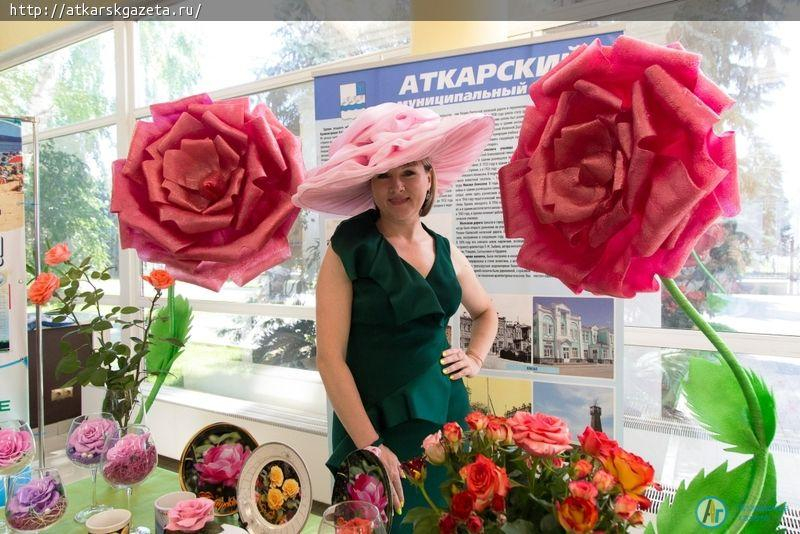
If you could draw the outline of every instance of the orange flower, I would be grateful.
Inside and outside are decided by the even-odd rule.
[[[166,289],[173,285],[175,280],[166,270],[160,269],[155,269],[148,275],[143,275],[142,278],[153,286],[155,289],[160,290]]]
[[[44,260],[47,265],[54,266],[62,263],[68,260],[71,256],[71,252],[66,243],[59,243],[51,248],[46,252]]]
[[[345,520],[342,518],[338,518],[335,528],[336,534],[371,534],[373,530],[372,523],[369,519],[361,518],[354,518],[349,520]]]
[[[621,494],[614,502],[614,510],[617,515],[624,519],[628,519],[638,510],[638,502],[633,498],[625,494]]]
[[[487,427],[488,418],[486,414],[479,411],[473,411],[466,416],[465,420],[469,427],[473,430],[480,431]]]
[[[496,495],[505,496],[510,488],[510,483],[505,469],[499,467],[490,459],[479,453],[475,462],[462,467],[459,473],[462,479],[466,481],[467,489],[476,497],[475,510],[479,512],[484,510],[493,500]]]
[[[510,425],[505,418],[490,415],[486,424],[486,432],[488,437],[495,442],[505,445],[509,445],[513,444],[513,431]]]
[[[573,464],[573,469],[575,478],[580,479],[586,478],[593,470],[593,466],[590,462],[585,459],[581,459]]]
[[[29,300],[33,303],[41,306],[47,304],[52,297],[54,293],[60,286],[60,280],[58,276],[52,273],[44,272],[39,274],[30,286],[27,293]]]
[[[463,436],[463,432],[461,427],[458,423],[454,422],[449,422],[444,425],[442,430],[445,439],[450,445],[452,450],[458,450],[460,447],[460,442]]]
[[[619,481],[625,494],[631,496],[645,509],[649,508],[650,502],[644,495],[645,490],[653,483],[654,471],[652,465],[636,455],[618,447],[612,451],[609,457],[603,460],[604,468]]]
[[[616,479],[608,472],[602,469],[600,469],[593,477],[592,481],[598,489],[602,492],[607,493],[613,490],[617,483]]]
[[[563,502],[556,503],[558,520],[562,527],[569,533],[585,533],[592,532],[598,520],[599,516],[598,510],[594,503],[585,499],[571,496],[566,498]]]
[[[580,498],[594,502],[598,494],[598,490],[592,483],[585,481],[579,481],[577,482],[573,481],[568,484],[569,491],[572,496]]]

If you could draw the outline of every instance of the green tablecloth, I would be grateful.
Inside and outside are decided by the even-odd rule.
[[[157,468],[151,476],[142,484],[134,488],[131,504],[134,526],[148,526],[154,533],[154,512],[153,503],[159,497],[167,493],[180,490],[177,474],[168,470]],[[66,490],[68,505],[67,513],[63,519],[48,531],[54,534],[85,534],[87,530],[73,520],[75,513],[89,505],[91,498],[91,482],[88,478],[67,485]],[[102,478],[98,476],[97,489],[97,499],[99,503],[110,505],[116,508],[126,508],[125,490],[116,490],[110,487]],[[311,515],[301,534],[315,534],[320,520],[319,516]]]

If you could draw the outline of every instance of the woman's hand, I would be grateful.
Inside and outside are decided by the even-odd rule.
[[[452,380],[457,380],[464,377],[471,377],[477,375],[481,368],[483,363],[482,359],[468,350],[466,352],[459,348],[453,348],[443,351],[440,363],[444,366],[443,371]]]
[[[402,507],[404,503],[404,497],[401,478],[401,463],[397,457],[387,446],[382,444],[380,447],[381,454],[379,456],[381,462],[386,470],[390,480],[393,506],[397,513],[402,513]]]

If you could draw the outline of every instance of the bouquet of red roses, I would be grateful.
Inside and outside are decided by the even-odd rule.
[[[626,532],[630,526],[643,524],[643,513],[651,505],[644,493],[648,487],[655,486],[653,467],[643,459],[625,450],[603,433],[587,427],[579,438],[579,444],[570,444],[568,426],[559,418],[545,414],[518,411],[509,419],[474,411],[465,418],[469,428],[465,431],[452,421],[423,441],[424,456],[403,464],[404,474],[422,493],[430,507],[410,510],[404,522],[413,523],[415,533],[439,533],[558,532],[582,533],[601,531],[607,533]],[[428,464],[447,469],[446,481],[441,487],[445,505],[440,507],[430,498],[424,486]]]

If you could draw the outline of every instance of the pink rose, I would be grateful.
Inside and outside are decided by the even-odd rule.
[[[287,259],[291,255],[287,236],[300,210],[290,200],[305,175],[299,140],[261,103],[251,110],[247,97],[215,102],[206,94],[150,106],[153,122],[137,121],[127,159],[114,161],[111,211],[118,214],[122,248],[135,248],[143,261],[163,263],[175,278],[216,290],[229,278],[241,286],[268,269]]]
[[[614,510],[617,515],[624,519],[629,519],[638,509],[639,504],[637,500],[627,494],[619,495],[614,502]]]
[[[523,268],[555,276],[575,292],[587,290],[599,295],[630,297],[639,292],[659,290],[655,276],[675,277],[698,240],[720,215],[732,217],[740,211],[734,135],[732,131],[717,135],[713,129],[721,113],[734,102],[699,70],[701,56],[684,50],[678,42],[663,47],[620,35],[610,47],[598,41],[582,45],[529,87],[533,105],[526,109],[515,154],[499,173],[506,237],[525,239],[516,261]]]
[[[205,452],[201,462],[195,463],[195,468],[202,482],[212,485],[221,485],[235,488],[243,466],[251,452],[245,449],[241,443],[234,444],[222,444],[212,447]]]
[[[446,451],[442,441],[442,435],[441,431],[437,431],[436,433],[428,435],[424,440],[422,446],[425,456],[430,463],[434,465],[441,465],[446,460]]]
[[[71,252],[66,243],[59,243],[46,252],[44,260],[47,265],[54,266],[62,263],[68,260],[71,256]]]
[[[357,475],[353,481],[347,484],[347,492],[350,499],[364,501],[375,505],[381,513],[381,520],[386,523],[387,519],[385,511],[388,504],[388,499],[383,486],[378,479],[365,473],[362,473]]]
[[[110,462],[123,462],[129,460],[132,456],[144,452],[149,446],[148,442],[149,434],[127,434],[121,438],[108,450],[106,458]]]
[[[11,428],[4,428],[0,430],[0,469],[4,469],[13,466],[24,456],[32,450],[33,443],[29,432],[15,430]]]
[[[550,456],[558,454],[571,448],[569,443],[570,439],[568,427],[564,421],[556,417],[541,413],[532,414],[528,412],[519,411],[507,420],[511,427],[515,444],[530,454],[537,456]]]
[[[194,532],[200,530],[210,521],[214,520],[214,502],[206,498],[197,498],[178,502],[175,506],[168,511],[168,523],[165,528],[168,530],[186,532]]]
[[[592,481],[597,488],[601,491],[605,493],[612,491],[617,484],[616,478],[608,472],[601,469],[593,477]]]
[[[28,299],[34,304],[42,306],[48,303],[57,289],[60,287],[60,278],[55,274],[48,272],[41,272],[34,280],[29,287],[27,293]]]
[[[68,441],[69,447],[73,449],[76,454],[94,456],[99,454],[103,451],[106,438],[111,435],[114,435],[118,430],[117,424],[112,420],[101,418],[87,419],[80,423],[76,429],[70,435]]]

